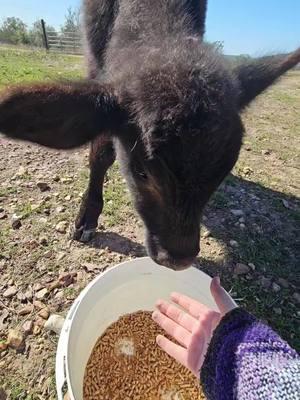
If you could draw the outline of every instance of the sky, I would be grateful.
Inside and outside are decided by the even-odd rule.
[[[300,0],[208,0],[207,32],[206,37],[208,41],[223,41],[225,54],[248,54],[256,56],[279,52],[280,53],[291,51],[300,46]],[[79,0],[0,0],[0,23],[7,17],[15,16],[21,18],[25,23],[29,24],[38,19],[43,18],[48,24],[58,28],[63,24],[66,11],[69,6],[78,7],[82,2]]]

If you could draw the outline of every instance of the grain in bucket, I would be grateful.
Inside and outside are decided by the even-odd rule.
[[[110,325],[117,321],[124,315],[135,313],[141,310],[153,310],[157,298],[168,298],[172,291],[179,291],[202,302],[215,310],[216,306],[209,289],[211,280],[207,275],[193,267],[179,273],[157,265],[149,258],[142,258],[123,263],[110,269],[98,277],[86,287],[75,301],[68,314],[59,341],[56,362],[56,379],[58,399],[63,399],[63,392],[68,391],[70,400],[83,400],[84,379],[86,367],[93,349],[99,339]],[[182,399],[173,397],[177,400]]]

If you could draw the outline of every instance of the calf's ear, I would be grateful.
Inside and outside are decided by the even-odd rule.
[[[260,58],[254,61],[240,65],[234,69],[234,73],[237,78],[240,87],[239,104],[240,110],[245,107],[261,93],[277,80],[282,75],[300,62],[300,48],[287,56],[273,56]]]
[[[82,145],[99,135],[117,130],[120,125],[125,121],[125,116],[114,95],[112,89],[93,83],[72,84],[39,85],[19,87],[7,90],[0,97],[0,132],[11,138],[33,142],[49,147],[59,149],[71,149]]]

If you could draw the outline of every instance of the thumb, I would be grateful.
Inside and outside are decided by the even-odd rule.
[[[230,311],[238,307],[236,303],[225,289],[221,286],[219,277],[216,277],[212,280],[210,289],[213,297],[222,315],[223,316]]]

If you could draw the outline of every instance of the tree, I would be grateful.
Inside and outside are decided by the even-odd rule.
[[[29,39],[27,30],[27,26],[21,19],[13,17],[9,17],[5,19],[3,23],[0,27],[0,40],[8,43],[17,44],[27,44],[29,43]]]
[[[72,7],[69,7],[65,16],[65,22],[63,26],[62,27],[62,31],[65,32],[79,32],[80,30],[80,11],[79,9],[75,10],[72,9]]]

